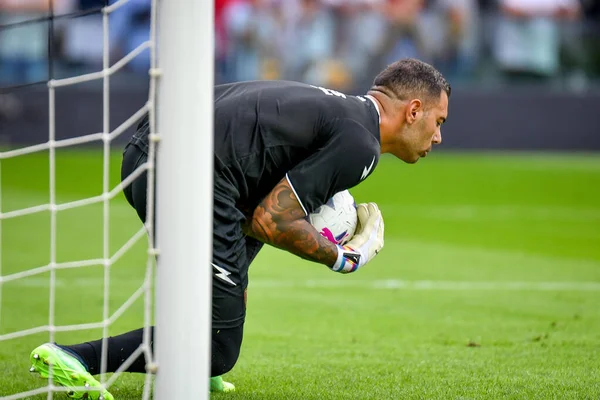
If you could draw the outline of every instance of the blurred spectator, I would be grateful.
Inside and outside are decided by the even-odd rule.
[[[151,0],[130,0],[112,14],[111,13],[110,25],[111,47],[111,53],[118,59],[122,58],[150,39],[151,9]],[[150,51],[147,49],[138,55],[128,64],[127,68],[132,71],[142,74],[147,74],[150,67]],[[118,0],[111,0],[110,3],[113,4]]]
[[[560,21],[578,18],[580,10],[578,0],[499,0],[499,4],[501,13],[494,43],[494,54],[500,70],[507,79],[515,81],[546,81],[558,74],[560,65]]]
[[[417,57],[433,64],[454,84],[466,81],[491,81],[490,67],[511,82],[540,81],[564,82],[574,87],[582,87],[587,81],[586,74],[600,77],[600,0],[215,0],[215,83],[259,79],[285,79],[303,81],[345,91],[363,91],[369,87],[373,75],[387,64],[404,57]],[[0,24],[47,17],[50,2],[56,15],[83,12],[89,15],[54,19],[55,37],[61,46],[52,45],[54,62],[62,54],[67,68],[56,68],[54,77],[72,76],[101,69],[103,57],[103,28],[101,8],[118,0],[47,0],[0,0]],[[0,79],[5,85],[47,80],[48,21],[39,22],[0,29]],[[121,58],[149,39],[151,0],[129,0],[109,15],[109,31],[111,64]],[[149,66],[149,51],[145,50],[132,61],[124,70],[146,76]],[[581,17],[585,18],[584,24],[573,24]]]
[[[387,54],[387,58],[386,63],[391,63],[401,58],[409,57],[428,58],[428,56],[423,45],[422,32],[419,25],[419,18],[424,8],[424,0],[388,0],[388,4],[383,10],[385,16],[388,20],[388,40],[391,45]]]
[[[0,78],[3,84],[22,84],[45,80],[47,76],[47,65],[46,61],[48,45],[48,23],[37,23],[25,24],[6,28],[0,31]],[[49,15],[50,0],[0,0],[0,25],[11,24],[44,17]],[[55,0],[55,5],[60,6],[61,0]]]
[[[434,63],[447,78],[455,83],[459,80],[469,80],[473,77],[479,56],[479,23],[478,18],[479,12],[477,0],[433,0],[430,12],[433,17],[433,26],[427,30],[428,52],[432,53]]]
[[[386,21],[380,11],[386,0],[328,0],[324,2],[331,7],[336,24],[334,50],[336,57],[340,62],[339,64],[343,71],[339,71],[340,78],[335,81],[341,89],[351,84],[361,87],[366,87],[370,85],[372,80],[369,76],[369,65],[381,49],[386,29]]]
[[[386,20],[386,30],[379,49],[378,50],[378,56],[372,66],[372,71],[378,70],[382,65],[389,64],[399,59],[409,57],[419,58],[427,61],[431,61],[430,56],[426,51],[423,38],[423,33],[420,28],[419,19],[425,5],[424,0],[386,0],[380,9]]]
[[[64,33],[63,46],[63,58],[74,74],[87,72],[91,69],[97,70],[102,67],[103,44],[103,34],[102,13],[92,13],[83,17],[71,18],[60,21]],[[99,9],[105,4],[105,0],[66,0],[69,2],[70,12],[85,11],[90,11],[94,9]]]
[[[225,80],[232,81],[255,80],[261,78],[262,50],[268,40],[276,40],[277,36],[271,32],[274,22],[267,10],[268,2],[264,0],[231,0],[222,5],[222,14],[223,34],[225,35],[224,50],[225,67],[224,72]]]
[[[102,66],[104,51],[103,18],[100,12],[61,21],[64,32],[64,58],[73,74],[88,72],[88,70],[100,70]],[[111,63],[122,58],[143,43],[150,39],[151,0],[129,0],[109,15],[109,57]],[[150,64],[149,51],[145,50],[127,65],[127,70],[142,74],[147,74]],[[99,10],[108,2],[104,0],[68,0],[71,4],[71,11],[90,11],[95,9]],[[107,3],[113,4],[118,0],[111,0]]]
[[[232,0],[215,0],[214,8],[215,7],[214,15],[215,14],[214,28],[215,32],[215,80],[218,82],[222,82],[226,81],[226,67],[227,45],[227,40],[225,20],[224,16],[226,8]]]
[[[282,59],[284,71],[283,76],[287,79],[301,80],[320,85],[328,85],[335,74],[333,62],[335,29],[334,20],[329,10],[321,4],[320,0],[287,0],[285,6],[284,15],[284,26],[282,50]]]

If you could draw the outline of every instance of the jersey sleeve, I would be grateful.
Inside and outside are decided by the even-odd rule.
[[[336,193],[354,187],[372,173],[378,163],[380,152],[380,146],[378,140],[365,128],[355,121],[348,119],[335,122],[331,137],[323,143],[321,147],[287,173],[286,177],[302,206],[306,215],[311,213],[326,202]]]

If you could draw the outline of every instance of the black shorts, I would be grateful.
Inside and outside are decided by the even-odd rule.
[[[246,309],[246,290],[248,282],[248,269],[250,264],[262,247],[262,243],[245,235],[242,230],[242,225],[246,217],[236,206],[233,194],[238,191],[215,169],[214,180],[213,213],[213,257],[212,268],[213,272],[212,309],[212,315],[213,329],[233,328],[244,324]],[[125,148],[122,161],[121,178],[124,179],[148,159],[148,137],[149,129],[147,123],[142,122],[130,141]],[[125,197],[135,210],[142,221],[146,221],[147,174],[143,173],[133,183],[124,189]]]

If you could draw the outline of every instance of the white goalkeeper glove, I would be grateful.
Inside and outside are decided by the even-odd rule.
[[[343,246],[338,245],[338,256],[336,262],[331,268],[333,271],[343,273],[350,273],[355,271],[366,264],[380,252],[384,245],[384,224],[382,214],[375,203],[364,203],[357,206],[358,223],[356,232],[350,241]]]

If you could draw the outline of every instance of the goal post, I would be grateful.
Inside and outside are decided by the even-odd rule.
[[[151,143],[156,145],[156,247],[158,258],[156,286],[156,323],[154,345],[156,366],[155,397],[160,400],[182,398],[205,399],[209,396],[212,309],[211,305],[212,277],[212,209],[213,175],[214,6],[212,1],[168,0],[156,0],[155,15],[157,40],[151,73],[156,83],[156,108],[150,110],[151,124]]]

